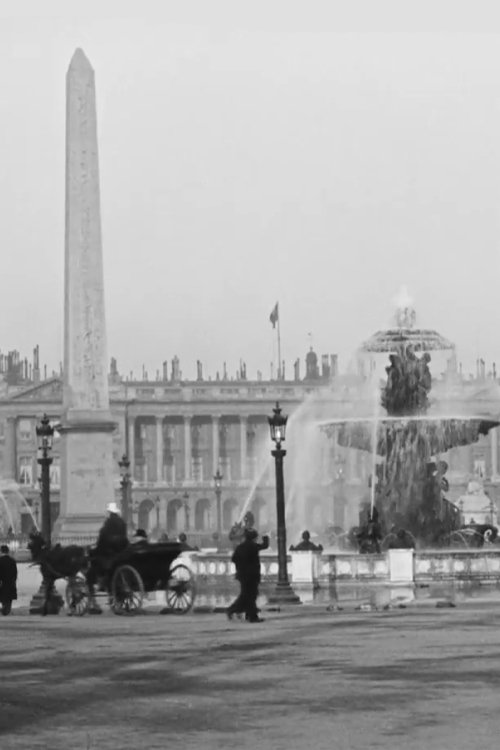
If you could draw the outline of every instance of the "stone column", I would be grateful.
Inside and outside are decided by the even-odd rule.
[[[157,417],[156,422],[156,481],[159,482],[165,481],[163,479],[163,417]]]
[[[192,456],[191,439],[191,416],[185,416],[184,419],[184,477],[185,481],[191,479],[191,460]]]
[[[219,438],[220,416],[212,416],[212,468],[213,474],[215,474],[219,465]]]
[[[491,481],[498,481],[499,477],[498,474],[498,428],[495,428],[490,431],[491,451]]]
[[[240,479],[246,479],[247,473],[247,431],[248,421],[246,416],[240,418]]]
[[[110,413],[108,383],[108,362],[105,317],[103,264],[101,232],[99,175],[94,71],[82,50],[78,48],[72,58],[66,78],[66,169],[64,311],[63,411],[61,433],[61,512],[53,536],[64,542],[79,534],[96,534],[102,523],[107,503],[115,501],[112,433],[116,429]]]

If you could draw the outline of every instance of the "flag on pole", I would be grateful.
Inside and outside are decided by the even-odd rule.
[[[270,321],[274,329],[279,318],[279,303],[277,302],[274,307],[270,315]]]

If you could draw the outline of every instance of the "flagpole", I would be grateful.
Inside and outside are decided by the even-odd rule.
[[[278,302],[278,307],[277,330],[277,334],[278,356],[278,360],[277,379],[281,381],[281,372],[282,368],[281,355],[280,329],[280,321],[279,306]]]

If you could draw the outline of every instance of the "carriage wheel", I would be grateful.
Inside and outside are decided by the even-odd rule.
[[[195,597],[195,588],[194,577],[190,569],[185,564],[178,564],[170,570],[169,578],[166,588],[166,599],[167,605],[174,613],[181,614],[185,614],[192,608]]]
[[[69,579],[65,591],[65,598],[68,609],[68,613],[79,616],[83,616],[89,609],[90,598],[90,594],[88,586],[84,576],[81,574],[77,574],[77,575]]]
[[[141,577],[135,568],[129,565],[122,565],[115,570],[112,577],[110,590],[111,598],[111,608],[115,614],[135,614],[141,610],[144,596],[144,585]]]

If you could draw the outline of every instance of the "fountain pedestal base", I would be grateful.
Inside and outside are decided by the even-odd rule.
[[[406,584],[413,583],[415,575],[414,570],[414,549],[389,549],[387,553],[388,557],[389,579],[392,584]]]
[[[291,551],[291,576],[293,584],[296,585],[311,587],[314,589],[319,588],[319,576],[321,555],[321,551],[305,550]]]

